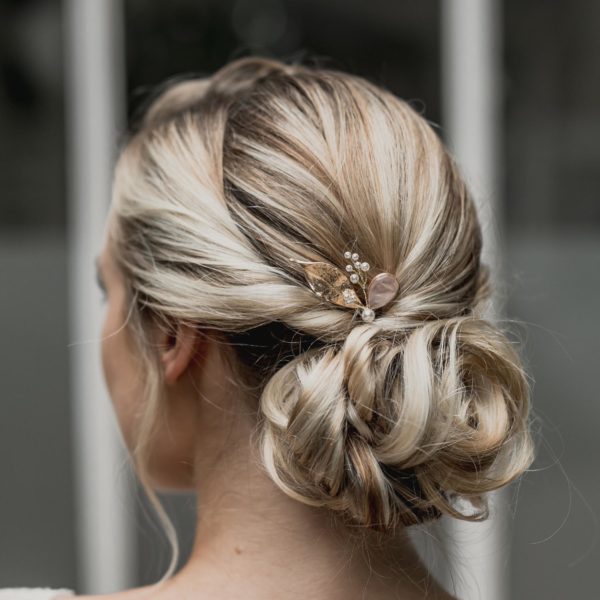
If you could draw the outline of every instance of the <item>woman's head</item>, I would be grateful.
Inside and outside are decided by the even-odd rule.
[[[449,514],[462,518],[484,518],[487,514],[484,493],[511,482],[533,462],[533,450],[528,427],[529,391],[519,358],[505,334],[483,318],[484,303],[489,296],[488,269],[481,261],[482,236],[474,204],[453,161],[429,123],[408,104],[363,79],[338,72],[246,58],[229,64],[208,79],[172,82],[149,106],[139,127],[124,146],[116,168],[107,247],[122,278],[123,298],[121,309],[145,385],[135,409],[125,414],[134,455],[141,473],[163,408],[164,377],[154,340],[184,326],[220,339],[229,379],[243,390],[256,416],[256,441],[267,473],[284,492],[302,502],[331,509],[348,523],[385,531]],[[367,324],[349,310],[328,304],[309,290],[301,266],[288,258],[323,261],[344,269],[344,251],[352,247],[370,264],[397,277],[401,292]],[[453,501],[455,496],[467,498],[479,509],[474,516],[460,514]]]

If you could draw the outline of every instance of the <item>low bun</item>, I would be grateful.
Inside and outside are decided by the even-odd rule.
[[[465,520],[480,520],[489,516],[484,493],[503,486],[522,473],[532,461],[532,449],[525,424],[529,407],[527,383],[509,339],[491,323],[475,317],[459,317],[452,319],[427,321],[404,336],[391,336],[372,324],[356,325],[342,345],[321,347],[298,356],[275,373],[265,386],[260,403],[264,422],[261,450],[268,473],[285,493],[309,505],[325,506],[343,515],[347,523],[382,531],[435,519],[446,513]],[[454,506],[458,497],[468,500],[478,510],[468,515]]]

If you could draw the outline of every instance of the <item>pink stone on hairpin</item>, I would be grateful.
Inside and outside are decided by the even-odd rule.
[[[361,309],[361,318],[368,323],[375,319],[375,310],[384,306],[391,302],[397,294],[399,287],[399,283],[393,274],[385,272],[379,273],[368,282],[367,273],[372,267],[368,263],[360,260],[359,254],[346,251],[343,256],[349,261],[346,267],[346,272],[328,263],[290,259],[303,267],[308,284],[316,295],[334,304],[348,308]],[[359,285],[362,291],[363,302],[355,290],[354,285]]]
[[[374,277],[369,284],[367,293],[368,305],[373,309],[381,308],[389,303],[396,295],[399,288],[399,284],[397,280],[391,273],[383,272]]]

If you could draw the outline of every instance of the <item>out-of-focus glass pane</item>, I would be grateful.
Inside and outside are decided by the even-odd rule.
[[[506,154],[508,218],[511,226],[520,229],[572,230],[600,234],[600,82],[598,60],[600,53],[600,37],[598,33],[600,5],[584,1],[545,3],[542,11],[540,4],[505,0],[506,70],[505,84],[507,145]]]
[[[402,2],[347,0],[204,0],[200,2],[189,0],[151,4],[142,0],[126,0],[126,30],[127,64],[130,115],[146,87],[179,72],[196,72],[207,74],[224,65],[228,60],[250,53],[281,58],[309,56],[321,64],[350,71],[370,78],[388,87],[405,99],[414,99],[419,107],[424,102],[428,118],[439,123],[440,101],[438,2]]]
[[[525,322],[527,333],[525,339],[534,385],[534,405],[540,457],[519,486],[513,545],[513,599],[517,600],[597,597],[597,567],[600,563],[599,526],[600,482],[598,475],[600,404],[596,375],[600,361],[600,321],[597,308],[600,295],[600,81],[598,74],[600,5],[580,0],[540,4],[505,0],[506,185],[508,249],[507,271],[511,276],[511,315]]]
[[[64,165],[63,96],[60,7],[58,0],[57,1],[4,2],[0,10],[0,165],[0,227],[16,229],[35,228],[50,228],[61,231],[64,227],[66,211]]]
[[[21,586],[75,587],[76,579],[68,352],[68,321],[66,255],[66,223],[62,30],[62,6],[58,0],[2,1],[0,8],[0,327],[2,342],[0,352],[1,407],[0,430],[0,471],[2,479],[0,502],[0,587]]]

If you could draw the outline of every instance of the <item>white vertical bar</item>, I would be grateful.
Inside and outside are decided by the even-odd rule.
[[[103,382],[100,356],[101,302],[95,285],[93,262],[102,245],[104,228],[110,197],[111,180],[118,130],[124,119],[124,60],[122,26],[122,8],[119,0],[67,0],[64,5],[67,150],[69,213],[70,338],[77,519],[77,544],[79,593],[109,593],[131,586],[133,551],[131,492],[131,477],[110,401]]]
[[[443,123],[449,145],[459,163],[475,197],[485,237],[483,260],[492,268],[494,289],[501,288],[501,224],[497,218],[501,194],[499,176],[500,171],[502,74],[501,37],[502,29],[501,0],[441,0],[442,93]],[[448,534],[453,541],[450,551],[451,562],[449,566],[457,596],[465,600],[508,600],[510,587],[509,558],[510,539],[507,533],[510,526],[507,491],[490,494],[491,519],[482,523],[471,523],[453,520],[447,521]],[[497,313],[498,297],[495,296],[488,318],[492,321]]]

